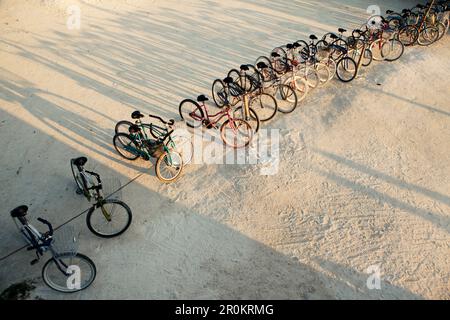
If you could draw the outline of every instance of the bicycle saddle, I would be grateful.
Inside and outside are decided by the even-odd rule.
[[[28,207],[26,205],[22,205],[12,210],[10,213],[13,218],[17,218],[26,216],[27,215]]]
[[[129,128],[129,132],[132,134],[134,133],[138,133],[141,129],[140,130],[139,126],[135,125],[131,125]]]
[[[83,166],[87,163],[88,159],[85,157],[81,157],[74,159],[73,162],[76,166]]]
[[[274,52],[273,53],[272,51],[271,56],[275,58],[280,57],[280,55],[278,53]]]
[[[387,14],[391,14],[395,12],[391,10],[387,10],[386,13]]]
[[[268,68],[267,64],[263,62],[259,62],[257,65],[258,68],[260,69],[264,69]]]
[[[347,30],[342,28],[340,28],[337,30],[341,33],[343,33],[347,32]]]
[[[296,41],[293,45],[293,48],[299,48],[300,46],[301,45],[297,42]]]
[[[331,34],[330,37],[331,39],[335,39],[335,40],[339,38],[337,35],[333,34]]]
[[[241,65],[240,68],[241,71],[248,71],[249,69],[250,68],[246,65]]]
[[[287,44],[286,47],[288,49],[292,49],[293,48],[293,44]]]
[[[132,113],[132,116],[131,114],[132,119],[139,119],[144,118],[144,115],[139,112],[141,111],[136,111]]]
[[[205,102],[210,100],[204,95],[200,95],[197,97],[197,101],[200,102]]]
[[[230,84],[234,82],[234,81],[232,77],[227,77],[222,81],[226,84]]]
[[[313,40],[317,40],[318,39],[317,36],[313,35],[310,35],[309,39]]]

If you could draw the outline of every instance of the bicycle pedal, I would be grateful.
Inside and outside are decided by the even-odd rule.
[[[30,262],[30,263],[32,266],[38,263],[40,261],[37,259],[35,259]]]

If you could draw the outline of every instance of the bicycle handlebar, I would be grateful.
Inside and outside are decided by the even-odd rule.
[[[54,231],[52,226],[51,223],[46,220],[42,218],[37,218],[38,221],[46,225],[49,229],[49,235],[52,236]]]
[[[170,126],[174,125],[175,121],[172,119],[168,121],[163,120],[161,117],[153,115],[150,114],[149,117],[157,119],[162,122],[162,123]]]

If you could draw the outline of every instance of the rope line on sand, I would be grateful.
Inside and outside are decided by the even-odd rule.
[[[125,184],[104,198],[106,199],[110,198],[122,190],[126,187],[140,178],[144,173],[140,173],[135,177]],[[66,225],[77,219],[88,212],[91,208],[85,210],[78,214],[77,214],[54,229],[54,231],[56,231]],[[0,258],[0,262],[14,255],[24,249],[28,247],[29,247],[29,245],[25,245],[15,250]]]

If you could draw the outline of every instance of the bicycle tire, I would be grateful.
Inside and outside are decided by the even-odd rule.
[[[280,97],[281,98],[277,100],[280,101],[285,101],[289,102],[285,104],[283,103],[277,103],[278,105],[278,110],[282,113],[287,114],[291,113],[297,108],[298,104],[298,99],[296,91],[288,85],[280,84],[278,89],[277,92],[277,96],[279,93]]]
[[[212,89],[212,96],[215,103],[217,107],[222,108],[226,105],[228,104],[229,97],[226,91],[226,87],[223,81],[219,79],[217,79],[213,82]],[[222,95],[222,97],[219,96]]]
[[[79,253],[74,255],[71,253],[62,253],[57,256],[50,259],[46,262],[42,270],[42,277],[45,284],[52,289],[59,292],[66,293],[73,293],[81,291],[89,287],[94,281],[96,277],[97,271],[96,267],[94,263],[90,258],[83,254]],[[63,289],[63,287],[58,287],[50,280],[48,276],[48,269],[54,265],[56,266],[55,259],[60,259],[66,257],[72,257],[75,256],[84,261],[85,261],[90,268],[93,274],[90,278],[87,284],[82,287],[78,289]],[[85,271],[81,271],[81,275],[85,275]],[[62,272],[59,269],[57,270]]]
[[[248,119],[244,118],[243,113],[243,108],[244,107],[240,106],[233,111],[233,117],[236,119],[241,119],[249,123],[251,126],[254,132],[256,133],[259,131],[260,127],[260,122],[261,122],[258,115],[254,109],[249,107],[249,112],[252,119]]]
[[[414,45],[417,41],[419,36],[419,31],[417,27],[415,26],[406,26],[400,30],[397,37],[404,45],[405,46],[410,46]]]
[[[383,57],[384,55],[385,57],[385,61],[391,62],[396,61],[403,55],[404,51],[404,46],[402,42],[396,39],[391,39],[384,44],[382,50],[383,51],[383,48],[388,45],[389,46],[394,46],[394,42],[398,48],[398,51],[391,48],[390,50],[389,48],[389,55],[386,56],[383,52]]]
[[[378,39],[371,43],[371,44],[369,48],[370,49],[372,53],[372,57],[374,61],[384,61],[385,59],[385,57],[383,55],[382,49],[384,45],[384,43],[386,42],[385,39]],[[380,42],[383,42],[382,44],[380,46]]]
[[[103,200],[100,206],[94,205],[89,211],[86,217],[86,222],[89,230],[95,235],[102,238],[113,238],[121,235],[128,229],[131,224],[132,220],[132,212],[128,205],[123,202],[119,200],[113,199],[107,199]],[[104,204],[112,204],[124,208],[126,213],[127,218],[126,222],[122,228],[118,231],[110,234],[103,233],[94,228],[92,221],[94,212],[98,211],[97,209],[103,208]]]
[[[83,175],[79,174],[79,176],[81,180],[82,181],[78,181],[76,176],[75,171],[76,171],[79,173],[80,173],[78,168],[74,163],[74,159],[71,159],[71,168],[73,176],[79,191],[83,193],[83,195],[87,197],[89,196],[89,192],[87,188],[87,184]]]
[[[373,62],[373,58],[372,51],[369,49],[365,49],[362,64],[362,66],[367,67]]]
[[[188,126],[192,128],[197,128],[201,126],[204,118],[204,113],[202,109],[199,104],[195,101],[191,99],[185,99],[180,103],[179,108],[179,114],[181,118],[186,124]],[[198,119],[194,119],[191,115],[195,112],[195,116],[197,116],[203,120]],[[188,105],[191,104],[191,108],[182,108],[187,105]],[[189,110],[193,110],[191,111],[189,113]]]
[[[129,121],[124,120],[118,122],[115,127],[115,134],[121,133],[128,134],[129,134],[129,128],[133,125],[134,125],[133,123]]]
[[[278,105],[276,99],[271,95],[266,93],[262,93],[250,99],[249,104],[250,107],[254,110],[255,110],[261,122],[265,122],[269,121],[274,118],[276,114],[278,109]],[[262,99],[269,99],[268,100],[270,104],[263,105]],[[255,102],[259,101],[259,104]]]
[[[224,143],[229,146],[235,149],[246,147],[250,144],[253,138],[253,129],[252,129],[250,124],[247,122],[241,119],[231,119],[234,123],[238,122],[246,127],[247,135],[247,136],[251,136],[250,137],[247,142],[246,142],[242,145],[243,146],[230,143],[227,139],[227,135],[228,136],[225,132],[230,123],[230,119],[227,119],[222,125],[220,129],[221,137]]]
[[[300,102],[304,100],[308,94],[309,92],[309,86],[305,78],[303,77],[294,75],[290,78],[287,78],[284,82],[283,84],[289,86],[296,91],[298,102]],[[299,81],[301,84],[303,85],[299,85]]]
[[[130,144],[134,148],[137,150],[141,150],[137,144],[131,136],[121,133],[114,135],[113,142],[114,146],[117,152],[124,158],[131,161],[137,160],[140,156],[140,154],[135,154],[132,156],[128,156],[120,151],[119,146],[119,142],[124,148],[125,144]],[[123,142],[123,141],[127,141],[128,142]],[[132,152],[126,151],[130,153]]]
[[[417,43],[422,46],[429,46],[437,41],[437,40],[439,36],[439,30],[435,27],[425,27],[424,29],[420,31]]]
[[[258,63],[262,62],[267,65],[267,68],[262,72],[260,72],[261,76],[261,81],[264,83],[273,82],[274,79],[276,79],[275,73],[272,67],[272,63],[269,58],[264,56],[260,56],[257,60],[256,58],[255,64],[257,67]]]

